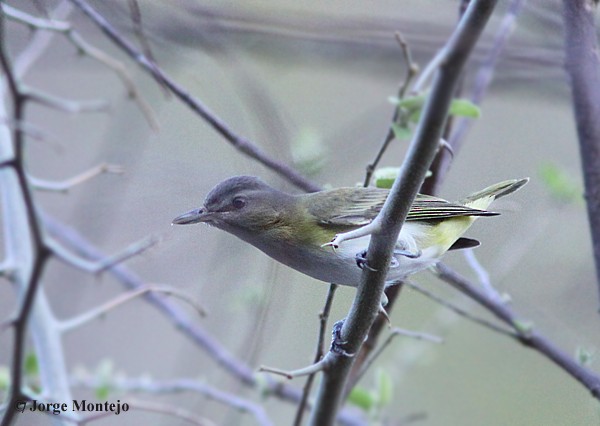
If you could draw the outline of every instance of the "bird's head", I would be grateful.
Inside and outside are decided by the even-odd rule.
[[[212,189],[206,197],[203,206],[183,214],[173,219],[172,223],[178,225],[191,224],[203,222],[235,234],[241,231],[251,231],[255,232],[266,231],[274,227],[283,220],[282,212],[294,201],[292,196],[271,187],[258,178],[251,176],[234,176],[220,183]]]

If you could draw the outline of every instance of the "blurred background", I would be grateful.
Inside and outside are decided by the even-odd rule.
[[[87,41],[125,64],[160,127],[154,131],[113,72],[75,50],[63,36],[57,34],[25,76],[26,84],[74,100],[106,99],[111,105],[107,112],[70,115],[37,105],[29,106],[26,119],[44,132],[47,140],[27,142],[28,168],[33,177],[60,181],[103,162],[122,166],[124,174],[105,174],[63,193],[36,192],[36,200],[44,213],[70,226],[108,255],[150,235],[160,238],[158,245],[125,263],[147,283],[169,285],[184,291],[209,311],[204,319],[182,302],[185,313],[239,359],[255,369],[263,365],[289,370],[310,364],[314,355],[319,318],[329,286],[281,266],[250,246],[221,231],[203,226],[171,227],[173,217],[199,206],[209,189],[231,175],[251,174],[292,193],[300,190],[236,150],[201,119],[135,65],[77,10],[66,17]],[[143,30],[157,64],[240,134],[252,140],[272,156],[295,166],[321,186],[350,186],[363,182],[366,165],[373,159],[388,128],[393,111],[389,98],[395,96],[407,67],[393,33],[400,30],[422,69],[450,35],[458,16],[459,1],[415,0],[369,2],[267,1],[244,2],[180,0],[172,2],[140,0]],[[600,342],[597,290],[569,90],[563,68],[563,48],[560,1],[530,1],[522,12],[482,106],[482,116],[474,121],[438,195],[452,201],[500,180],[530,176],[532,181],[520,192],[494,205],[503,215],[479,220],[466,235],[483,243],[474,253],[499,291],[511,298],[513,309],[573,357],[582,349],[595,353]],[[546,359],[506,337],[471,322],[406,288],[397,302],[391,318],[392,325],[443,337],[443,345],[397,337],[359,385],[374,390],[377,376],[383,374],[393,383],[393,400],[380,411],[372,424],[399,424],[408,419],[423,425],[588,425],[600,422],[598,405],[579,384]],[[64,336],[67,367],[75,378],[105,376],[162,380],[192,378],[264,405],[273,424],[291,424],[296,407],[239,384],[145,300],[137,299]],[[106,273],[95,277],[52,259],[44,273],[43,286],[58,318],[74,317],[123,293],[122,285]],[[134,396],[178,405],[224,425],[256,425],[255,418],[193,393],[158,396],[141,394]],[[137,43],[127,1],[90,1],[124,36]],[[469,65],[464,84],[465,97],[510,3],[502,0]],[[490,316],[426,271],[412,279],[431,292],[484,318]],[[186,424],[169,416],[134,411],[97,421],[104,425],[142,424],[153,425]],[[19,23],[9,22],[6,43],[15,59],[33,36],[32,32]],[[330,318],[336,322],[347,314],[355,289],[339,288]],[[20,0],[7,3],[40,17],[60,2]],[[393,141],[380,166],[399,166],[409,142]],[[4,321],[15,308],[14,290],[3,281],[0,287],[0,312]],[[444,260],[469,278],[478,279],[460,251],[448,254]],[[9,332],[0,333],[0,365],[9,366],[11,342]],[[46,416],[18,415],[17,425],[48,424]],[[94,389],[74,387],[74,396],[93,398]],[[129,395],[111,389],[107,399],[126,401]],[[305,379],[295,379],[291,385],[301,389]]]

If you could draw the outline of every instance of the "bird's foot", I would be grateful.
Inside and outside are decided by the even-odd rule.
[[[332,332],[332,340],[330,348],[330,352],[334,353],[341,356],[348,357],[353,357],[354,353],[348,352],[342,347],[348,343],[348,342],[341,339],[341,332],[345,319],[341,319],[343,320],[338,321],[333,325]]]
[[[361,269],[365,269],[365,268],[371,271],[375,272],[378,270],[368,265],[366,257],[367,255],[367,250],[363,250],[355,255],[355,258],[357,266]]]

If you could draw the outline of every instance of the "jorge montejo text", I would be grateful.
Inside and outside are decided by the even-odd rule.
[[[119,400],[115,402],[89,402],[84,399],[82,400],[73,400],[70,404],[66,402],[50,402],[34,400],[28,401],[23,400],[16,403],[16,410],[22,413],[26,410],[33,412],[45,412],[57,415],[63,412],[69,411],[78,412],[111,412],[118,416],[122,412],[126,412],[130,409],[129,404],[123,403]]]

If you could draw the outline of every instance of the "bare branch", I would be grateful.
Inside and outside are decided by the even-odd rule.
[[[149,236],[129,246],[122,251],[114,255],[95,261],[91,261],[72,253],[56,240],[52,238],[48,238],[48,245],[57,258],[74,267],[92,274],[100,274],[112,268],[116,265],[125,261],[145,251],[159,242],[160,238],[153,236]]]
[[[62,181],[57,182],[53,182],[29,176],[29,180],[33,188],[37,190],[60,192],[67,192],[72,188],[85,182],[101,174],[107,173],[116,174],[121,174],[125,171],[122,166],[105,163],[102,163],[77,175]]]
[[[59,325],[60,332],[67,332],[79,327],[95,319],[103,316],[108,312],[123,304],[149,292],[161,293],[166,295],[175,297],[187,303],[195,309],[200,316],[206,316],[206,310],[201,306],[188,295],[172,287],[167,286],[147,285],[147,286],[119,295],[115,299],[95,308],[89,310],[77,316],[70,319],[61,321]]]
[[[11,408],[5,411],[0,426],[7,426],[12,423],[15,413],[12,408],[23,395],[22,386],[24,354],[27,326],[45,265],[50,253],[43,239],[42,227],[38,219],[38,214],[24,170],[24,142],[23,134],[16,125],[12,130],[11,139],[14,146],[10,147],[10,139],[2,141],[5,146],[0,147],[3,158],[14,157],[7,165],[12,169],[13,176],[3,170],[1,186],[3,192],[14,194],[15,198],[10,201],[19,205],[24,210],[26,221],[21,218],[5,217],[5,221],[15,220],[7,228],[11,234],[19,232],[19,237],[30,240],[30,246],[24,246],[19,261],[24,263],[13,275],[13,280],[20,292],[19,304],[14,322],[10,389],[7,394],[7,406]],[[0,67],[5,81],[0,81],[0,100],[6,95],[12,102],[12,113],[11,122],[20,123],[24,122],[24,111],[27,100],[21,91],[8,56],[5,44],[5,13],[0,10]],[[3,90],[6,81],[7,93]]]
[[[40,90],[27,87],[20,87],[21,93],[27,100],[61,111],[74,114],[85,112],[104,112],[108,110],[109,104],[107,100],[102,100],[76,101],[62,98]]]
[[[595,23],[598,2],[594,0],[563,0],[564,9],[563,13],[565,30],[565,47],[566,51],[565,66],[570,79],[575,117],[579,142],[585,189],[585,195],[593,245],[597,279],[597,284],[600,290],[600,120],[600,60],[598,56],[599,48]]]
[[[187,106],[199,115],[216,131],[232,144],[236,149],[274,171],[298,187],[310,192],[318,191],[320,187],[301,175],[293,168],[276,160],[264,152],[254,143],[236,133],[219,117],[199,100],[193,96],[177,83],[161,69],[154,64],[141,52],[136,49],[130,42],[120,35],[112,25],[90,5],[85,0],[69,0],[82,11],[118,46],[142,67],[154,77],[156,81],[162,84],[166,87]]]
[[[325,336],[327,329],[327,324],[335,293],[338,287],[336,284],[330,284],[325,303],[323,309],[319,315],[320,323],[317,343],[314,360],[314,363],[319,362],[323,356],[324,352],[324,346]],[[310,374],[303,388],[302,397],[297,409],[293,425],[296,426],[301,426],[304,412],[307,406],[313,382],[316,375],[314,374]]]
[[[400,109],[396,104],[395,106],[390,125],[379,150],[371,164],[367,164],[365,178],[363,186],[367,187],[370,183],[373,174],[389,145],[395,138],[394,126],[400,121]],[[399,32],[396,32],[395,36],[402,50],[407,67],[407,71],[405,77],[398,90],[398,99],[402,99],[404,96],[409,85],[412,80],[419,72],[419,66],[413,61],[410,47]]]
[[[473,322],[496,332],[514,337],[515,333],[499,326],[492,322],[478,317],[459,307],[453,304],[448,302],[422,287],[412,282],[406,282],[405,284],[413,289],[442,306]]]
[[[394,328],[385,340],[375,352],[363,362],[360,371],[357,372],[353,378],[353,383],[357,383],[360,380],[373,364],[376,360],[385,350],[397,336],[404,336],[419,340],[427,341],[427,342],[439,344],[443,343],[443,339],[437,336],[426,333],[412,331],[398,328]]]
[[[342,349],[351,354],[357,353],[379,311],[385,280],[391,257],[400,229],[436,153],[449,108],[462,68],[485,26],[497,2],[492,0],[473,0],[443,50],[444,59],[436,73],[430,94],[424,107],[423,112],[399,176],[392,188],[383,208],[377,217],[371,224],[371,238],[367,253],[367,263],[372,268],[364,268],[361,283],[358,288],[351,310],[341,330]],[[339,408],[348,376],[354,361],[353,357],[337,357],[330,368],[325,371],[311,420],[312,425],[332,425]]]
[[[75,30],[69,22],[51,19],[42,19],[28,14],[3,3],[1,5],[7,16],[34,29],[52,31],[65,34],[66,38],[75,46],[80,53],[85,54],[101,63],[105,66],[113,71],[121,80],[127,91],[128,96],[136,102],[141,111],[151,128],[155,131],[159,131],[159,124],[151,107],[144,99],[141,95],[124,65],[119,61],[89,43]]]
[[[529,322],[519,317],[505,304],[489,298],[485,292],[469,281],[455,272],[445,265],[440,263],[437,267],[439,277],[484,307],[506,324],[513,328],[516,333],[512,336],[525,346],[538,352],[553,362],[588,389],[595,398],[600,400],[600,376],[587,369],[557,347],[533,328]]]
[[[136,409],[142,411],[147,411],[165,415],[180,419],[197,426],[215,426],[217,424],[188,410],[168,404],[145,401],[133,399],[129,399],[127,402],[129,409]],[[78,425],[85,425],[97,420],[105,418],[109,416],[114,416],[114,413],[110,411],[102,411],[90,415],[78,421],[77,420]]]
[[[267,379],[266,384],[257,380],[253,369],[238,359],[219,343],[217,339],[189,319],[185,312],[169,300],[152,293],[147,293],[144,297],[175,324],[176,328],[180,331],[209,356],[218,366],[241,383],[250,387],[262,386],[266,394],[273,395],[296,404],[301,400],[301,393],[293,387]],[[50,217],[45,215],[44,222],[50,236],[80,256],[85,258],[92,262],[97,262],[106,256],[72,229]],[[141,279],[124,265],[120,264],[110,267],[107,272],[126,287],[132,289],[137,289],[145,285]],[[339,418],[343,425],[359,425],[363,422],[357,417],[346,412],[341,412]]]
[[[265,366],[259,366],[259,372],[266,372],[282,376],[290,380],[294,378],[311,375],[313,375],[326,369],[330,362],[331,358],[325,357],[317,362],[306,367],[301,368],[296,370],[282,370],[277,368]]]
[[[506,12],[494,37],[493,43],[476,74],[471,92],[470,99],[475,105],[480,105],[493,79],[496,67],[503,53],[514,30],[516,23],[525,3],[525,0],[512,0],[508,6]],[[428,180],[427,184],[429,188],[428,193],[434,195],[437,193],[449,170],[452,158],[447,152],[442,151],[438,155],[434,163],[434,173]],[[456,155],[459,151],[466,135],[474,120],[467,118],[457,118],[455,127],[448,139],[448,144]]]
[[[181,379],[165,381],[158,381],[146,379],[138,379],[116,378],[108,383],[112,389],[124,392],[141,392],[149,394],[171,394],[183,392],[194,392],[213,400],[248,414],[252,415],[261,426],[268,426],[272,424],[265,411],[260,405],[232,394],[219,390],[207,384],[197,380],[187,379]],[[81,386],[92,389],[107,384],[94,379],[80,378],[74,378],[72,381],[74,386]]]

